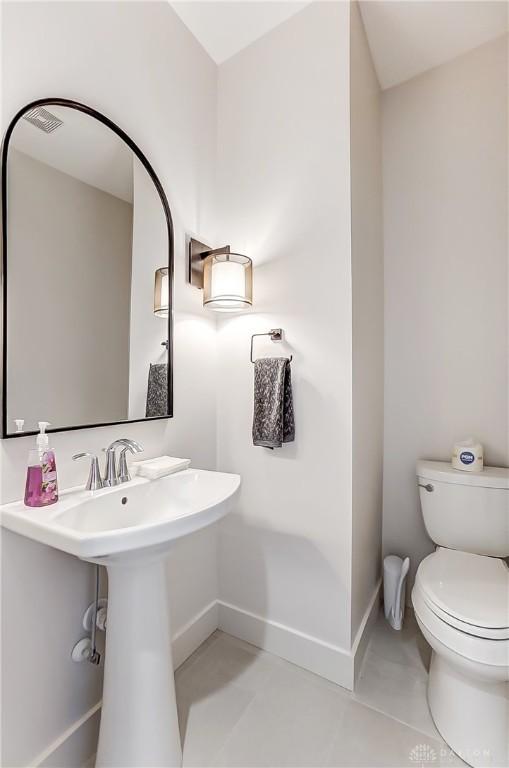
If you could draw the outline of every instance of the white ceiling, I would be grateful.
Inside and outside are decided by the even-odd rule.
[[[254,1],[217,2],[213,1],[209,2],[171,2],[172,6],[181,19],[217,64],[222,63],[289,18],[310,3],[291,1],[275,2],[262,0]]]
[[[508,31],[508,0],[360,0],[360,7],[375,65],[382,89],[388,88],[456,57]],[[188,0],[183,2],[171,2],[172,7],[216,63],[222,63],[304,8],[309,2],[253,0],[226,2]]]
[[[360,7],[377,74],[382,88],[389,88],[456,57],[508,31],[508,3],[503,1],[477,0],[415,0],[411,1],[361,0]]]

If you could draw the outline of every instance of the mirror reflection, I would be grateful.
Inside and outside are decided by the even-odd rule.
[[[14,126],[7,152],[6,291],[7,312],[6,317],[5,424],[7,435],[16,431],[15,420],[24,419],[23,431],[34,431],[42,418],[56,429],[168,416],[171,411],[168,382],[171,362],[168,348],[169,328],[169,237],[167,220],[158,190],[140,159],[116,132],[90,114],[59,104],[47,104],[26,112]]]

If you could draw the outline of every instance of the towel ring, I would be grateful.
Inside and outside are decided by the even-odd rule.
[[[253,352],[254,338],[261,336],[270,336],[271,340],[275,342],[282,341],[283,337],[283,329],[278,328],[276,329],[272,329],[268,332],[264,333],[259,333],[251,335],[251,340],[250,359],[251,363],[254,363]],[[291,354],[288,360],[292,361],[293,357]]]

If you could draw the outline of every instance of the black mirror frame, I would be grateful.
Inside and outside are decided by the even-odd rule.
[[[166,219],[168,235],[168,268],[170,308],[168,315],[168,415],[158,416],[62,427],[47,430],[53,433],[130,423],[156,421],[173,417],[173,286],[174,264],[174,237],[172,217],[168,201],[161,183],[148,159],[131,138],[118,126],[102,113],[86,105],[76,101],[62,98],[44,98],[30,102],[17,112],[7,128],[1,148],[1,250],[0,299],[1,303],[0,322],[0,329],[2,344],[1,367],[2,408],[0,439],[7,439],[35,435],[37,431],[16,432],[8,433],[7,428],[7,162],[9,143],[14,127],[27,111],[36,107],[54,105],[75,109],[96,119],[118,135],[131,149],[145,168],[158,192]]]

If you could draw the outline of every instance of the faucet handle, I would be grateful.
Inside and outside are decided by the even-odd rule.
[[[119,456],[118,475],[118,479],[119,483],[127,482],[131,479],[127,464],[127,451],[133,453],[138,453],[143,450],[139,443],[132,441],[126,441],[125,447],[121,451]]]
[[[97,456],[88,452],[82,452],[72,456],[72,460],[78,460],[86,457],[91,459],[90,471],[86,486],[86,490],[97,490],[103,488],[104,484],[101,475]]]

